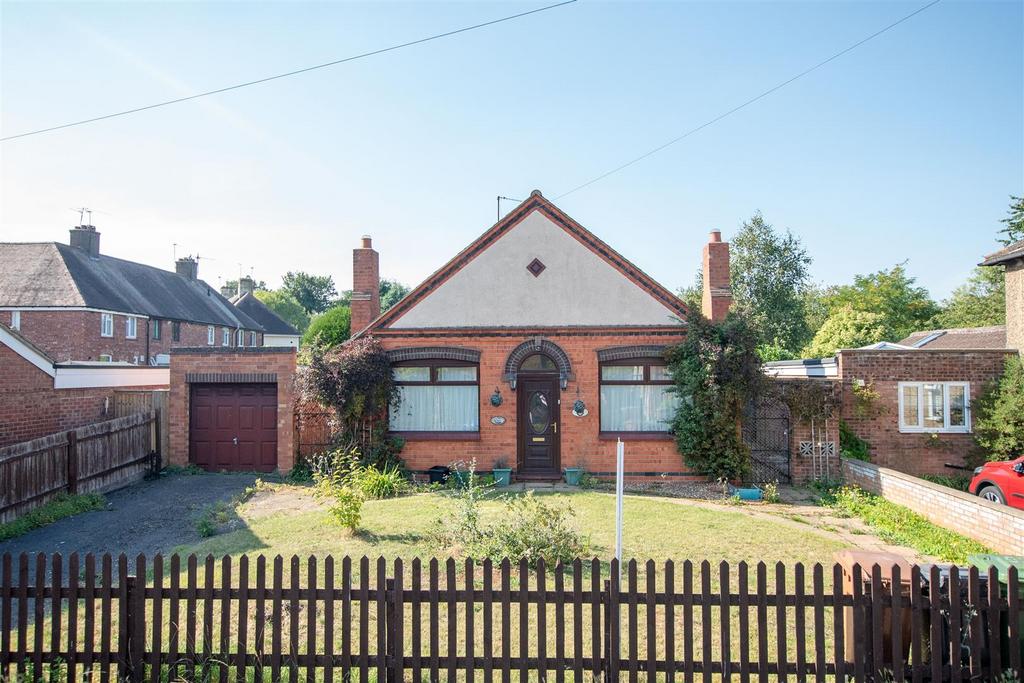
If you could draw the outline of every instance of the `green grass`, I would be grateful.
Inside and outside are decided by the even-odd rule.
[[[48,503],[29,512],[17,519],[0,525],[0,541],[10,539],[24,534],[62,519],[87,511],[100,509],[106,506],[106,499],[101,494],[87,494],[75,496],[67,494],[61,494]]]
[[[893,544],[910,547],[922,553],[959,564],[965,564],[969,554],[991,552],[986,546],[955,532],[935,525],[922,516],[905,507],[893,503],[855,487],[845,487],[836,491],[831,506],[843,513],[860,518],[884,540]]]
[[[453,504],[444,494],[429,493],[382,500],[368,500],[364,505],[360,530],[352,535],[337,524],[323,507],[275,512],[274,497],[251,509],[244,505],[238,509],[243,526],[177,549],[181,553],[211,554],[215,556],[248,554],[281,555],[285,557],[317,555],[422,558],[458,554],[459,548],[437,548],[430,542],[429,529],[437,519],[449,513]],[[642,497],[625,497],[624,555],[645,560],[683,559],[740,562],[831,562],[833,553],[847,546],[818,532],[721,508],[710,508]],[[575,513],[574,524],[590,537],[593,553],[607,559],[614,551],[614,496],[597,492],[539,494],[553,502],[570,506]],[[284,502],[309,496],[308,489],[281,485],[271,495]],[[481,504],[483,521],[491,521],[502,509],[501,501],[492,497]]]

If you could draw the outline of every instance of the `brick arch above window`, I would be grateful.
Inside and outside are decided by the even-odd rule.
[[[557,364],[562,390],[566,387],[567,383],[574,378],[570,360],[567,354],[560,346],[549,340],[537,336],[518,345],[509,355],[505,364],[503,379],[508,382],[514,391],[516,384],[516,376],[520,365],[528,356],[539,353],[545,354]]]
[[[406,347],[387,351],[389,361],[393,363],[420,360],[447,360],[479,363],[480,351],[461,347]]]
[[[644,358],[655,358],[664,359],[668,347],[660,345],[631,345],[601,349],[597,351],[599,363],[621,360]]]

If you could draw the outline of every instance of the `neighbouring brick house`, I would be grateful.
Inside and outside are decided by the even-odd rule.
[[[254,282],[252,278],[244,277],[239,280],[239,293],[230,299],[230,303],[261,325],[262,330],[262,346],[281,346],[298,348],[301,336],[298,330],[284,320],[257,298],[254,292]]]
[[[402,397],[390,416],[390,430],[405,439],[402,457],[413,471],[473,458],[482,471],[504,461],[520,480],[556,478],[564,468],[581,465],[597,476],[614,474],[616,440],[627,442],[626,473],[629,478],[655,477],[673,479],[690,476],[667,428],[676,402],[664,360],[665,348],[684,340],[688,311],[680,299],[536,192],[390,309],[380,316],[378,255],[367,236],[353,257],[352,330],[381,340],[391,358]],[[728,246],[715,231],[704,249],[704,309],[714,319],[723,318],[730,304]]]
[[[0,243],[0,321],[18,332],[57,361],[124,362],[147,365],[166,364],[169,351],[177,347],[251,347],[263,344],[263,327],[197,276],[197,261],[189,256],[177,260],[175,273],[105,255],[100,252],[100,234],[93,226],[83,225],[70,230],[70,245],[51,242],[37,243]]]
[[[1017,349],[1020,353],[1024,353],[1024,240],[1012,244],[986,257],[979,265],[989,267],[1002,267],[1004,271],[1006,310],[1006,340],[1007,348]]]

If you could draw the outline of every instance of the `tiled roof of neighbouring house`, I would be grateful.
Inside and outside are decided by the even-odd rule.
[[[1000,250],[988,255],[979,265],[986,266],[990,266],[1002,264],[1017,259],[1024,259],[1024,239],[1007,246]]]
[[[234,306],[216,290],[201,280],[191,280],[179,274],[142,264],[102,255],[93,258],[84,250],[64,244],[49,243],[0,243],[0,306],[21,307],[86,307],[159,318],[258,330],[263,329],[259,323]]]
[[[914,348],[931,349],[1001,349],[1006,348],[1006,326],[989,326],[987,327],[944,329],[914,332],[897,344]]]
[[[298,336],[299,332],[258,299],[254,294],[248,292],[234,297],[229,301],[261,325],[265,333],[276,335],[289,335]]]

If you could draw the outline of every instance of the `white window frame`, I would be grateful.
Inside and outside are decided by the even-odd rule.
[[[138,320],[133,316],[126,316],[125,321],[125,339],[137,339]]]
[[[11,310],[11,329],[16,330],[20,330],[21,324],[21,311],[17,310]]]
[[[112,338],[114,335],[114,323],[113,314],[107,313],[101,313],[101,337]]]
[[[897,382],[898,402],[898,414],[899,432],[904,433],[971,433],[971,402],[970,383],[960,381],[940,382]],[[925,385],[939,385],[943,387],[943,427],[924,427],[924,389]],[[950,387],[963,387],[965,400],[964,411],[964,425],[950,425],[950,411],[949,407]],[[904,387],[916,387],[918,398],[918,416],[917,425],[904,425]]]
[[[236,336],[236,346],[240,348],[245,346],[244,339],[244,330],[238,328]]]
[[[209,325],[207,331],[207,345],[211,346],[215,345],[216,337],[216,329],[214,325]]]
[[[98,358],[100,362],[105,363],[109,363],[113,362],[113,358],[111,354],[99,354]]]
[[[231,332],[230,328],[222,328],[222,347],[230,347],[231,343]]]
[[[257,345],[257,334],[255,331],[251,331],[253,332],[250,332],[250,346],[252,347],[256,347]]]

